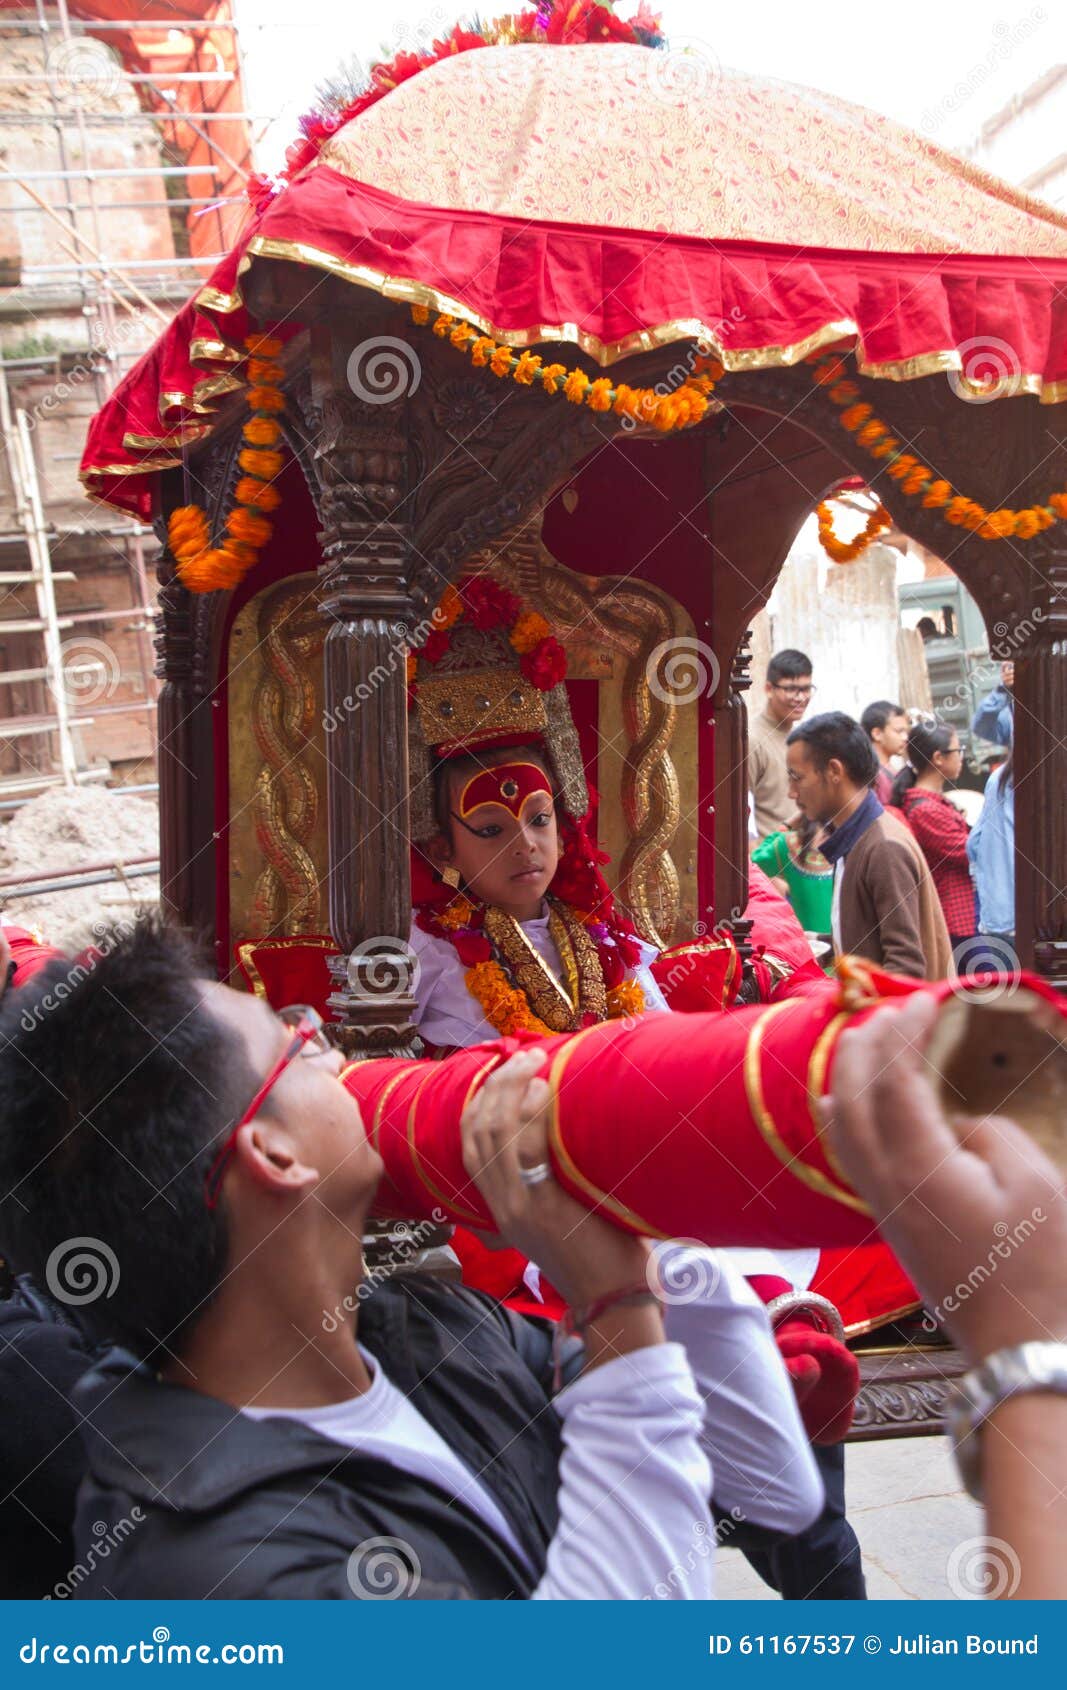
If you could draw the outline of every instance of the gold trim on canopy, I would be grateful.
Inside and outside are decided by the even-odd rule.
[[[244,361],[246,354],[220,339],[210,339],[203,337],[194,337],[190,343],[189,350],[190,362],[209,361],[231,363],[239,363]]]
[[[621,359],[686,340],[703,341],[730,374],[794,366],[814,352],[844,340],[855,354],[858,373],[881,380],[904,381],[964,369],[958,349],[943,349],[901,360],[876,363],[865,361],[858,325],[850,318],[833,319],[796,342],[734,351],[718,342],[713,326],[697,318],[673,319],[606,343],[574,323],[536,324],[513,330],[504,329],[468,307],[460,299],[432,286],[362,265],[356,265],[308,244],[254,235],[239,263],[238,276],[245,274],[256,257],[305,264],[399,303],[419,304],[460,318],[502,343],[520,350],[551,341],[575,345],[602,367],[608,367]],[[1043,405],[1067,401],[1067,381],[1045,383],[1040,372],[1012,376],[1011,391],[998,397],[1035,394]],[[218,311],[233,312],[245,305],[240,285],[228,296],[206,288],[197,297],[198,303]]]

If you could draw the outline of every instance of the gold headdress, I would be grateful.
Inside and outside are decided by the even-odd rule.
[[[409,735],[412,840],[417,843],[430,839],[439,827],[434,812],[432,771],[437,761],[500,745],[537,744],[544,749],[566,812],[578,821],[589,811],[589,794],[565,686],[566,656],[542,617],[523,608],[520,599],[487,577],[476,577],[447,590],[434,614],[434,629],[415,655]]]

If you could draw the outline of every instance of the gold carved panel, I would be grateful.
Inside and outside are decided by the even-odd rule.
[[[317,607],[315,575],[303,573],[268,587],[242,607],[232,623],[227,657],[229,765],[229,878],[231,931],[234,940],[325,932],[328,923],[326,793],[323,721],[323,649],[325,625]]]

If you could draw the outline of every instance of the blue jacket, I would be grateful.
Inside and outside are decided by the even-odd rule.
[[[991,773],[986,786],[984,804],[978,820],[968,837],[967,849],[978,894],[981,931],[988,933],[1012,935],[1015,929],[1014,884],[1014,781],[1001,793],[1003,767]]]
[[[998,685],[983,699],[974,715],[971,725],[971,733],[1004,747],[1012,745],[1014,698],[1010,690],[1002,685]]]

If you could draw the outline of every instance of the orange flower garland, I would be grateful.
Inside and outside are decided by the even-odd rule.
[[[286,401],[280,387],[285,372],[276,360],[283,343],[275,337],[256,334],[246,337],[250,417],[241,431],[246,444],[237,459],[243,473],[235,490],[236,502],[225,523],[226,537],[220,546],[212,548],[207,514],[195,504],[175,509],[168,521],[168,542],[182,583],[190,592],[203,593],[234,587],[256,563],[273,530],[269,517],[281,504],[281,495],[272,484],[283,468],[283,455],[277,448],[281,438],[280,417]]]
[[[841,409],[839,420],[873,458],[886,464],[886,473],[900,484],[902,492],[909,497],[922,497],[923,508],[942,509],[946,522],[968,530],[987,540],[1006,538],[1029,539],[1067,517],[1067,492],[1051,493],[1047,504],[1030,506],[1020,510],[1005,508],[990,512],[978,502],[957,494],[949,482],[939,478],[916,457],[906,451],[884,422],[874,415],[872,405],[861,400],[861,387],[849,378],[847,365],[840,350],[810,354],[814,382],[828,389],[829,399]]]
[[[495,960],[476,964],[465,972],[465,983],[470,994],[478,1002],[487,1021],[501,1036],[510,1036],[522,1030],[544,1036],[553,1036],[553,1031],[532,1012],[525,993],[520,989],[512,987],[503,968]],[[609,1020],[642,1014],[646,1006],[644,992],[636,979],[630,979],[608,991]]]
[[[834,532],[832,509],[826,501],[819,503],[816,508],[818,520],[818,537],[823,548],[832,561],[841,564],[853,561],[862,554],[877,535],[892,524],[892,517],[880,502],[867,519],[866,526],[853,540],[846,542],[839,539]]]
[[[723,373],[723,365],[714,358],[699,356],[694,363],[695,373],[670,393],[659,393],[650,388],[635,389],[620,383],[617,387],[607,378],[592,379],[578,368],[568,372],[562,363],[544,364],[540,356],[527,351],[518,354],[477,331],[472,325],[443,312],[433,321],[433,333],[469,355],[475,367],[486,367],[501,380],[509,377],[524,386],[540,385],[547,394],[562,394],[571,404],[584,404],[597,413],[610,412],[647,424],[661,432],[670,432],[699,422],[705,416],[714,386]],[[412,321],[423,326],[431,320],[428,306],[411,305]]]

